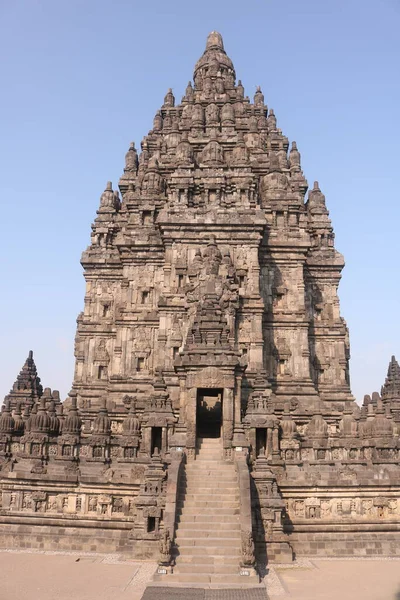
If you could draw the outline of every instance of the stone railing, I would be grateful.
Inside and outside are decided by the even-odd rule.
[[[166,495],[166,501],[164,515],[164,532],[168,531],[171,544],[171,546],[175,538],[176,516],[176,510],[179,491],[179,483],[183,472],[186,456],[183,452],[176,452],[176,453],[168,468],[168,475]]]
[[[240,573],[249,576],[255,574],[254,568],[255,564],[254,545],[252,529],[251,498],[250,475],[247,463],[247,456],[243,453],[237,454],[235,463],[238,476],[240,500],[240,519],[241,529],[242,551],[240,566],[241,568]]]

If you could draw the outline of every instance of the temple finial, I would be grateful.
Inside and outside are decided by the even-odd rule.
[[[169,88],[167,93],[164,99],[164,106],[167,107],[174,107],[175,105],[175,98],[171,88]]]
[[[381,396],[384,400],[388,400],[400,398],[400,366],[393,354],[390,361],[385,382],[381,389]]]
[[[222,35],[218,32],[217,31],[213,31],[207,36],[206,50],[213,48],[219,48],[224,51],[224,47]]]

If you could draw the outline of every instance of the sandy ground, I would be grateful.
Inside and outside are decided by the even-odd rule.
[[[286,568],[273,567],[267,577],[267,587],[270,600],[400,600],[400,559],[325,559],[300,559],[298,566]]]
[[[95,556],[74,554],[33,553],[0,551],[0,600],[140,600],[145,588],[156,568],[155,562],[133,562],[119,561],[115,556]],[[352,559],[342,560],[300,559],[296,565],[271,567],[265,581],[270,600],[400,600],[400,559],[374,559],[366,560]]]
[[[112,556],[88,556],[76,554],[18,553],[0,551],[0,600],[140,600],[147,584],[156,569],[156,563],[136,563],[121,561]]]

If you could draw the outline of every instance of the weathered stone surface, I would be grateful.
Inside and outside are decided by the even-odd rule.
[[[74,382],[68,399],[61,404],[58,393],[42,387],[31,352],[4,404],[0,419],[0,544],[13,546],[117,551],[139,558],[154,557],[168,570],[173,566],[176,509],[186,459],[195,490],[184,517],[206,514],[205,506],[218,506],[220,533],[232,515],[232,505],[224,505],[218,486],[224,484],[224,462],[236,461],[240,514],[248,525],[232,537],[238,568],[252,566],[254,550],[257,560],[289,561],[294,552],[325,555],[399,554],[400,543],[400,367],[393,356],[381,395],[366,396],[362,407],[357,407],[349,388],[349,343],[347,326],[340,314],[337,290],[344,262],[334,245],[334,235],[324,196],[317,181],[308,195],[298,147],[284,136],[259,87],[251,103],[225,51],[220,33],[212,32],[180,104],[169,90],[139,153],[131,143],[117,192],[108,181],[92,227],[91,243],[81,257],[87,284],[83,311],[77,318]],[[221,457],[205,454],[195,461],[199,435],[221,437]],[[202,493],[202,468],[220,472],[221,482]],[[201,526],[190,528],[189,547],[207,530]],[[219,538],[220,556],[230,542]]]

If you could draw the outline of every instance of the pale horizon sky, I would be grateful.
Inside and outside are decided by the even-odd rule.
[[[1,98],[0,172],[2,176],[1,297],[0,398],[7,394],[31,349],[44,386],[59,389],[64,399],[71,387],[74,363],[73,350],[77,314],[83,309],[84,284],[79,257],[90,241],[90,230],[103,189],[109,179],[116,185],[123,169],[125,152],[133,139],[138,148],[170,86],[179,102],[211,30],[221,31],[226,49],[250,98],[260,84],[268,106],[274,108],[282,132],[298,144],[309,185],[318,180],[327,202],[336,235],[336,247],[347,260],[339,290],[342,314],[350,329],[352,390],[358,401],[383,385],[391,354],[400,359],[399,205],[398,176],[399,171],[400,41],[400,1],[344,0],[329,3],[318,0],[250,0],[246,3],[233,0],[192,2],[152,0],[146,3],[124,0],[95,0],[56,2],[49,0],[0,1],[0,74],[4,89]]]

